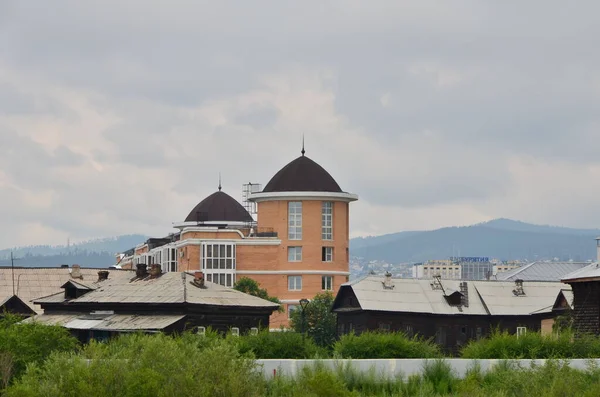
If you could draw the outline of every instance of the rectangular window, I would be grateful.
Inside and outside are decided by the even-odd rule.
[[[206,275],[206,280],[218,284],[232,288],[235,283],[236,263],[236,245],[233,243],[223,243],[219,244],[209,243],[202,243],[201,267]]]
[[[160,262],[156,262],[157,264],[160,263],[162,272],[178,272],[177,259],[177,249],[169,247],[170,246],[165,246],[161,251],[159,256],[157,256],[157,260],[159,258]]]
[[[517,327],[517,338],[521,337],[526,335],[526,327]]]
[[[288,247],[288,261],[291,262],[298,262],[302,261],[302,247]]]
[[[291,318],[293,311],[297,310],[297,305],[293,305],[289,304],[288,307],[288,319],[292,319]]]
[[[333,288],[333,276],[322,276],[322,290],[332,290]]]
[[[298,291],[302,290],[302,276],[288,276],[288,290],[293,291]]]
[[[322,261],[325,262],[332,262],[333,258],[333,247],[322,247]]]
[[[302,202],[288,202],[288,240],[302,240]]]
[[[333,214],[333,202],[322,202],[322,240],[333,240],[332,222]]]

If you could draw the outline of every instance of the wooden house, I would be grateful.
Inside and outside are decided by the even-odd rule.
[[[333,311],[337,313],[338,334],[359,333],[366,331],[402,331],[410,336],[417,335],[432,339],[448,351],[455,351],[470,340],[481,338],[496,328],[514,333],[541,330],[543,321],[550,323],[557,313],[552,310],[561,289],[569,290],[568,286],[557,282],[521,282],[479,281],[404,279],[394,279],[389,275],[385,277],[370,276],[342,285],[333,305]]]

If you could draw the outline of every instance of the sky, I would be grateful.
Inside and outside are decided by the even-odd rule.
[[[351,206],[351,236],[358,236],[471,224],[502,217],[535,223],[586,228],[600,227],[600,144],[600,68],[598,2],[447,0],[388,1],[328,0],[311,1],[57,0],[50,2],[2,1],[0,8],[0,248],[23,245],[54,244],[133,233],[160,236],[172,231],[172,223],[182,221],[198,202],[216,190],[221,172],[224,191],[241,201],[241,184],[249,182],[266,184],[279,169],[299,155],[304,134],[307,155],[328,170],[344,190],[360,196]]]

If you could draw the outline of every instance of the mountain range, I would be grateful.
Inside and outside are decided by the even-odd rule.
[[[449,227],[428,231],[406,231],[378,236],[354,238],[350,240],[350,255],[355,258],[360,258],[360,262],[378,261],[393,264],[422,262],[432,259],[445,259],[451,256],[483,256],[505,260],[534,260],[551,259],[583,261],[596,259],[596,245],[594,239],[600,235],[600,229],[581,229],[533,224],[502,218],[487,222],[461,227]],[[10,251],[16,257],[15,266],[58,266],[62,264],[78,264],[89,267],[107,267],[113,265],[115,260],[115,253],[124,251],[146,240],[147,236],[135,234],[92,240],[71,245],[53,246],[31,246],[0,250],[0,266],[10,266]]]
[[[506,260],[534,260],[551,259],[583,261],[596,259],[596,245],[594,239],[600,235],[600,229],[579,229],[542,225],[537,225],[503,218],[464,227],[449,227],[428,231],[408,231],[372,237],[361,237],[350,240],[350,254],[368,261],[375,260],[393,264],[402,263],[416,263],[434,259],[446,259],[451,256],[481,256]]]

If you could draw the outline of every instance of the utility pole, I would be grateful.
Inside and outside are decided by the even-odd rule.
[[[17,260],[18,260],[18,258],[14,258],[13,253],[11,250],[11,263],[12,281],[12,287],[13,297],[15,294],[15,284],[14,267],[14,261]]]

